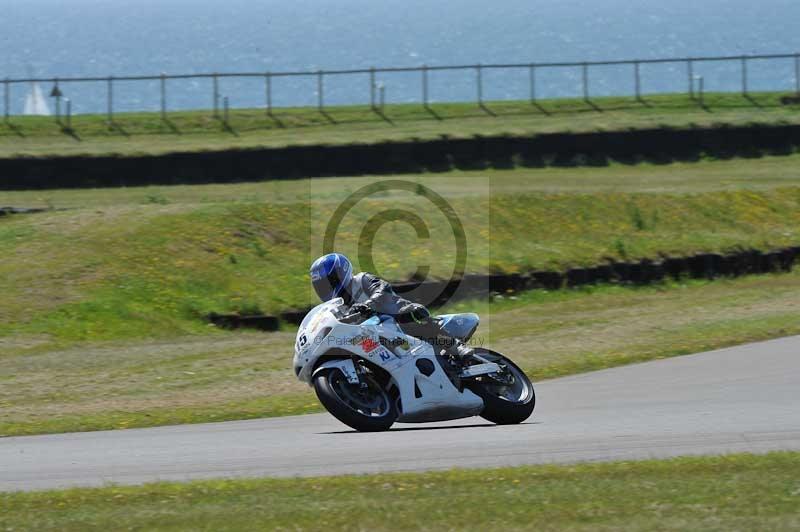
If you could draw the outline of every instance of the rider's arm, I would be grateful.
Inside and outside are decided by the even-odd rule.
[[[368,298],[364,304],[379,313],[392,315],[404,322],[413,321],[419,323],[427,322],[430,317],[430,314],[426,307],[420,304],[413,303],[397,295],[389,283],[377,277],[370,274],[364,274],[362,281],[364,291]]]
[[[368,297],[364,304],[379,313],[395,315],[398,311],[402,299],[396,295],[389,283],[376,276],[369,274],[364,274],[362,280],[362,287],[365,293]]]

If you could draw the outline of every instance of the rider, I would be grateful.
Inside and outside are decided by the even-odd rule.
[[[446,333],[438,320],[432,317],[425,306],[407,300],[397,295],[389,283],[374,275],[364,272],[353,275],[352,264],[345,255],[337,253],[330,253],[315,260],[311,265],[310,272],[313,287],[322,301],[327,301],[340,296],[353,312],[386,314],[393,316],[402,330],[408,334],[445,349],[451,354],[462,356],[470,354],[472,350],[464,344]]]

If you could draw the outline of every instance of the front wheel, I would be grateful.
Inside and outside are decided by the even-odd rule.
[[[370,374],[362,375],[362,383],[356,384],[351,384],[342,371],[337,368],[327,368],[317,373],[314,377],[314,389],[320,401],[330,413],[340,421],[358,431],[365,432],[374,432],[388,430],[397,418],[395,403],[387,392]]]
[[[472,380],[465,382],[465,386],[483,399],[485,406],[480,416],[496,424],[517,424],[526,420],[533,412],[535,405],[535,395],[532,383],[525,373],[512,361],[503,355],[489,350],[481,349],[476,352],[480,357],[497,364],[501,367],[501,371],[495,374],[483,375]]]

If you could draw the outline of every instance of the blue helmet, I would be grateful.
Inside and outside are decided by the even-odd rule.
[[[310,274],[313,286],[315,291],[322,301],[328,301],[341,295],[352,279],[352,264],[346,256],[338,253],[332,253],[323,256],[314,261],[310,269]]]

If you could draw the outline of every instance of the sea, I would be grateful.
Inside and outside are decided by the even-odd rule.
[[[205,0],[0,0],[0,79],[91,77],[171,74],[308,71],[430,65],[571,62],[800,52],[800,0]],[[476,69],[429,72],[428,93],[431,102],[476,100]],[[527,68],[481,70],[484,100],[523,99],[530,97],[530,72]],[[793,59],[749,61],[748,90],[794,90],[796,73]],[[168,110],[210,108],[214,102],[211,79],[167,80],[164,99]],[[114,111],[157,111],[161,104],[160,81],[116,81],[114,91]],[[323,89],[324,105],[369,103],[372,83],[365,74],[325,76]],[[537,68],[535,91],[538,98],[573,97],[582,95],[581,68]],[[312,106],[319,102],[317,77],[272,77],[272,106]],[[642,65],[641,88],[644,93],[684,92],[689,89],[686,64]],[[265,76],[250,78],[220,78],[218,89],[219,98],[227,98],[232,108],[266,106]],[[589,68],[589,89],[592,96],[633,94],[633,69],[627,65]],[[105,112],[107,104],[106,82],[60,82],[59,88],[77,113]],[[377,73],[386,102],[420,102],[423,97],[419,72]],[[734,61],[726,63],[701,62],[694,66],[694,75],[703,77],[706,91],[737,91],[741,86],[741,64]],[[28,83],[12,83],[8,99],[12,115],[36,108],[35,87]],[[53,81],[44,81],[37,88],[47,99],[52,92]]]

